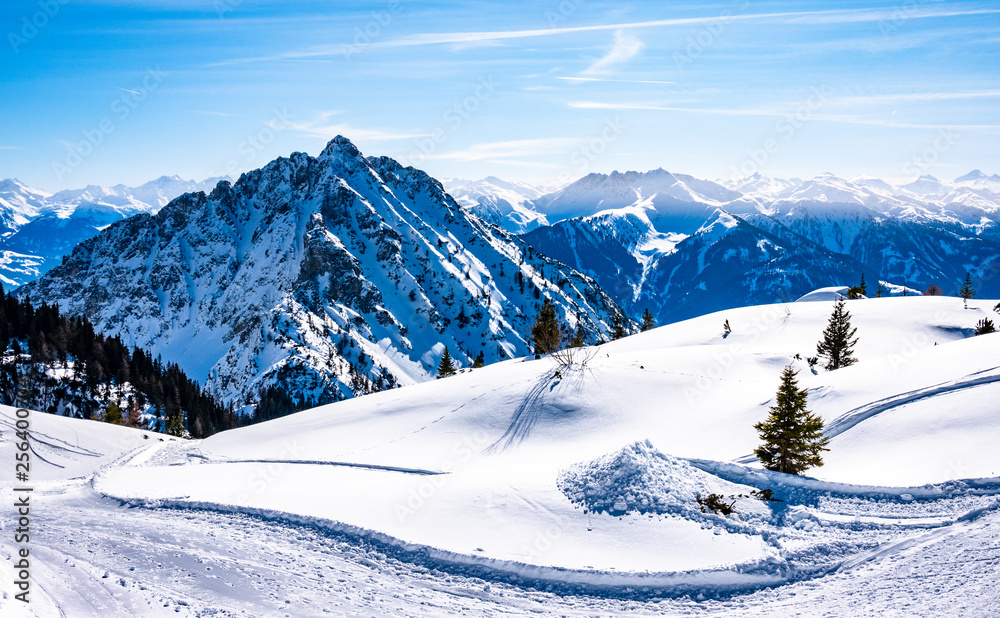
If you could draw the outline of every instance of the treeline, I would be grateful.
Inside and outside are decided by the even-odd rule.
[[[48,412],[135,425],[141,411],[146,411],[158,420],[156,429],[180,435],[186,430],[194,437],[203,437],[238,426],[240,420],[232,411],[204,392],[196,382],[190,379],[173,363],[165,364],[140,348],[129,349],[118,337],[106,337],[96,332],[87,318],[63,316],[57,307],[44,304],[33,308],[29,297],[22,301],[4,291],[0,284],[0,402],[9,405],[17,404]]]

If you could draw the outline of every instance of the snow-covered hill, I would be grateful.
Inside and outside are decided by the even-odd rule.
[[[733,310],[697,318],[605,344],[586,367],[560,368],[550,360],[513,360],[451,378],[319,408],[260,425],[216,434],[171,461],[209,464],[116,470],[101,478],[100,488],[122,498],[170,499],[183,486],[187,500],[330,519],[479,562],[494,560],[573,569],[662,572],[717,568],[734,564],[790,564],[789,556],[820,540],[793,533],[783,541],[761,539],[756,517],[771,518],[772,512],[746,500],[746,514],[730,527],[700,515],[692,491],[736,494],[793,481],[700,461],[750,461],[758,439],[753,424],[767,416],[782,368],[790,363],[800,371],[800,384],[810,390],[809,407],[826,421],[831,442],[825,466],[809,472],[824,483],[804,483],[802,487],[846,493],[920,494],[923,490],[871,489],[883,486],[908,487],[957,479],[1000,476],[1000,456],[989,445],[1000,436],[1000,369],[991,363],[1000,335],[970,336],[978,320],[995,315],[995,301],[973,302],[968,309],[956,298],[914,297],[851,301],[848,307],[858,330],[857,365],[837,371],[813,373],[803,359],[814,354],[833,303],[807,302]],[[583,474],[618,480],[605,488],[660,517],[621,516],[633,508],[615,508],[616,496],[588,493],[593,481],[563,475],[592,466],[603,469]],[[256,489],[249,479],[261,461],[281,462],[287,472],[281,482]],[[822,522],[836,521],[835,514],[804,504],[794,509],[798,518]],[[528,551],[537,535],[551,527],[559,533],[537,556]],[[646,495],[640,486],[630,499],[627,474],[650,474]],[[593,512],[598,499],[612,515],[587,512],[574,503],[580,490]],[[657,480],[662,465],[695,489],[681,490],[670,478]],[[841,530],[843,542],[868,543]],[[323,496],[305,487],[337,487]],[[732,324],[732,335],[723,337],[723,320]],[[738,477],[742,488],[725,485]]]
[[[405,589],[381,599],[381,614],[411,610],[426,588],[461,593],[465,611],[478,615],[503,607],[545,612],[528,589],[548,592],[546,608],[564,614],[678,614],[773,615],[794,607],[806,615],[851,612],[860,595],[872,609],[926,616],[959,605],[969,615],[987,615],[998,600],[992,581],[1000,531],[1000,457],[992,446],[1000,436],[1000,369],[993,361],[1000,335],[971,336],[976,321],[992,316],[995,299],[969,302],[943,296],[858,300],[847,303],[858,331],[857,365],[832,372],[813,372],[801,357],[812,355],[832,308],[829,300],[732,309],[603,344],[586,366],[559,367],[549,358],[511,360],[441,380],[338,403],[194,442],[152,442],[100,468],[92,484],[97,493],[142,509],[138,535],[85,544],[83,568],[71,569],[60,559],[41,580],[50,592],[46,602],[72,610],[77,597],[59,588],[59,573],[86,591],[105,569],[120,580],[118,602],[195,614],[211,600],[224,607],[241,607],[203,575],[221,573],[242,587],[241,569],[259,572],[266,552],[286,552],[282,537],[299,539],[294,570],[320,582],[339,576],[337,587],[405,580]],[[766,416],[784,365],[798,368],[800,385],[809,389],[808,407],[824,419],[831,439],[824,465],[799,478],[763,471],[752,462],[757,437],[752,425]],[[55,535],[71,534],[60,518],[116,519],[114,511],[82,487],[54,485],[45,494]],[[269,608],[294,594],[295,607],[324,598],[326,589],[286,573],[268,587],[279,596],[264,599],[248,588],[249,597]],[[696,498],[717,492],[737,508],[730,517],[702,511]],[[336,541],[335,548],[313,553],[316,531]],[[351,594],[354,608],[373,608],[371,594]],[[68,448],[65,432],[46,437],[53,449]],[[164,548],[143,539],[168,532],[174,540]],[[212,521],[212,535],[180,533]],[[413,579],[408,564],[440,574]],[[766,488],[781,502],[766,502],[753,496]],[[184,579],[184,571],[195,565],[201,577]],[[367,565],[366,573],[355,573],[352,559]],[[927,577],[949,585],[926,586]]]
[[[431,378],[446,346],[461,366],[469,367],[479,353],[488,363],[528,353],[527,335],[544,297],[554,300],[560,321],[574,329],[581,325],[590,341],[607,338],[612,318],[621,311],[593,281],[529,248],[524,242],[466,212],[428,175],[384,157],[364,157],[346,138],[338,137],[316,159],[300,152],[243,175],[234,185],[222,181],[210,194],[185,194],[153,215],[139,215],[113,225],[77,247],[58,267],[18,291],[38,302],[57,303],[66,314],[86,313],[99,329],[172,360],[226,401],[254,401],[261,386],[278,384],[294,396],[329,401]]]
[[[968,271],[983,294],[1000,296],[1000,195],[992,178],[975,172],[947,184],[927,176],[899,188],[871,177],[848,180],[827,173],[807,180],[773,179],[762,174],[718,184],[657,170],[645,173],[592,174],[562,190],[526,203],[550,223],[522,234],[537,249],[595,278],[634,317],[649,308],[662,324],[725,308],[796,298],[812,289],[861,278],[924,290],[932,283],[953,294]]]
[[[0,256],[0,281],[8,286],[18,286],[35,279],[54,266],[80,242],[92,237],[112,223],[139,213],[154,213],[174,198],[187,192],[211,190],[221,178],[214,178],[199,182],[184,180],[177,176],[165,176],[136,187],[129,187],[121,184],[110,187],[92,185],[81,189],[61,191],[53,194],[27,187],[15,179],[0,180]]]

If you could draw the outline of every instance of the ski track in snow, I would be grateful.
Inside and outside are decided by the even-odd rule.
[[[523,441],[530,433],[531,429],[542,410],[542,399],[546,391],[551,389],[555,384],[553,382],[554,376],[548,372],[539,377],[512,414],[510,424],[502,436],[486,449],[486,453],[502,452]]]
[[[219,463],[232,464],[249,463],[272,464],[313,465],[348,467],[379,471],[397,472],[406,474],[421,475],[438,475],[447,474],[447,472],[413,468],[347,462],[314,460],[268,459],[238,459],[212,460],[208,459],[205,463]]]
[[[838,616],[990,615],[1000,601],[995,582],[1000,575],[1000,511],[985,508],[950,525],[881,545],[817,577],[778,586],[720,596],[710,585],[677,598],[633,599],[547,587],[543,582],[506,583],[442,567],[429,557],[406,556],[376,542],[341,535],[318,527],[264,519],[243,514],[179,508],[136,508],[99,495],[84,481],[57,482],[39,493],[35,518],[38,532],[32,542],[35,585],[31,616],[345,616],[368,615],[419,616],[611,615]]]
[[[976,373],[959,380],[939,384],[894,395],[853,409],[843,414],[827,424],[824,433],[828,438],[832,438],[845,432],[865,421],[884,412],[918,401],[944,394],[1000,382],[1000,373],[995,373],[1000,367],[994,367]],[[756,455],[750,454],[738,458],[733,461],[745,464],[758,461]]]

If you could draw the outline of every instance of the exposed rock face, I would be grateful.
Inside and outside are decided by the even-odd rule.
[[[612,319],[620,310],[592,279],[537,253],[519,239],[463,210],[431,176],[383,157],[364,157],[346,138],[338,137],[316,158],[298,152],[243,175],[235,184],[220,182],[210,194],[189,193],[174,200],[155,215],[141,214],[114,224],[80,245],[56,268],[18,292],[40,302],[57,303],[64,312],[87,314],[99,329],[163,355],[230,403],[252,402],[262,386],[276,384],[298,396],[327,401],[430,378],[444,347],[465,367],[482,351],[487,362],[528,354],[528,330],[545,296],[553,298],[561,319],[574,329],[581,322],[593,341],[607,336]]]

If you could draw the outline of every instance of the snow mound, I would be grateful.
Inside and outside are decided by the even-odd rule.
[[[606,513],[617,516],[632,512],[644,514],[673,514],[696,520],[703,517],[698,500],[712,494],[720,494],[727,498],[726,503],[735,503],[737,513],[770,516],[770,510],[761,501],[750,497],[753,488],[724,480],[695,467],[685,460],[664,454],[656,449],[648,440],[633,443],[616,452],[602,456],[592,461],[574,465],[562,473],[558,480],[559,489],[573,502],[589,511]]]

